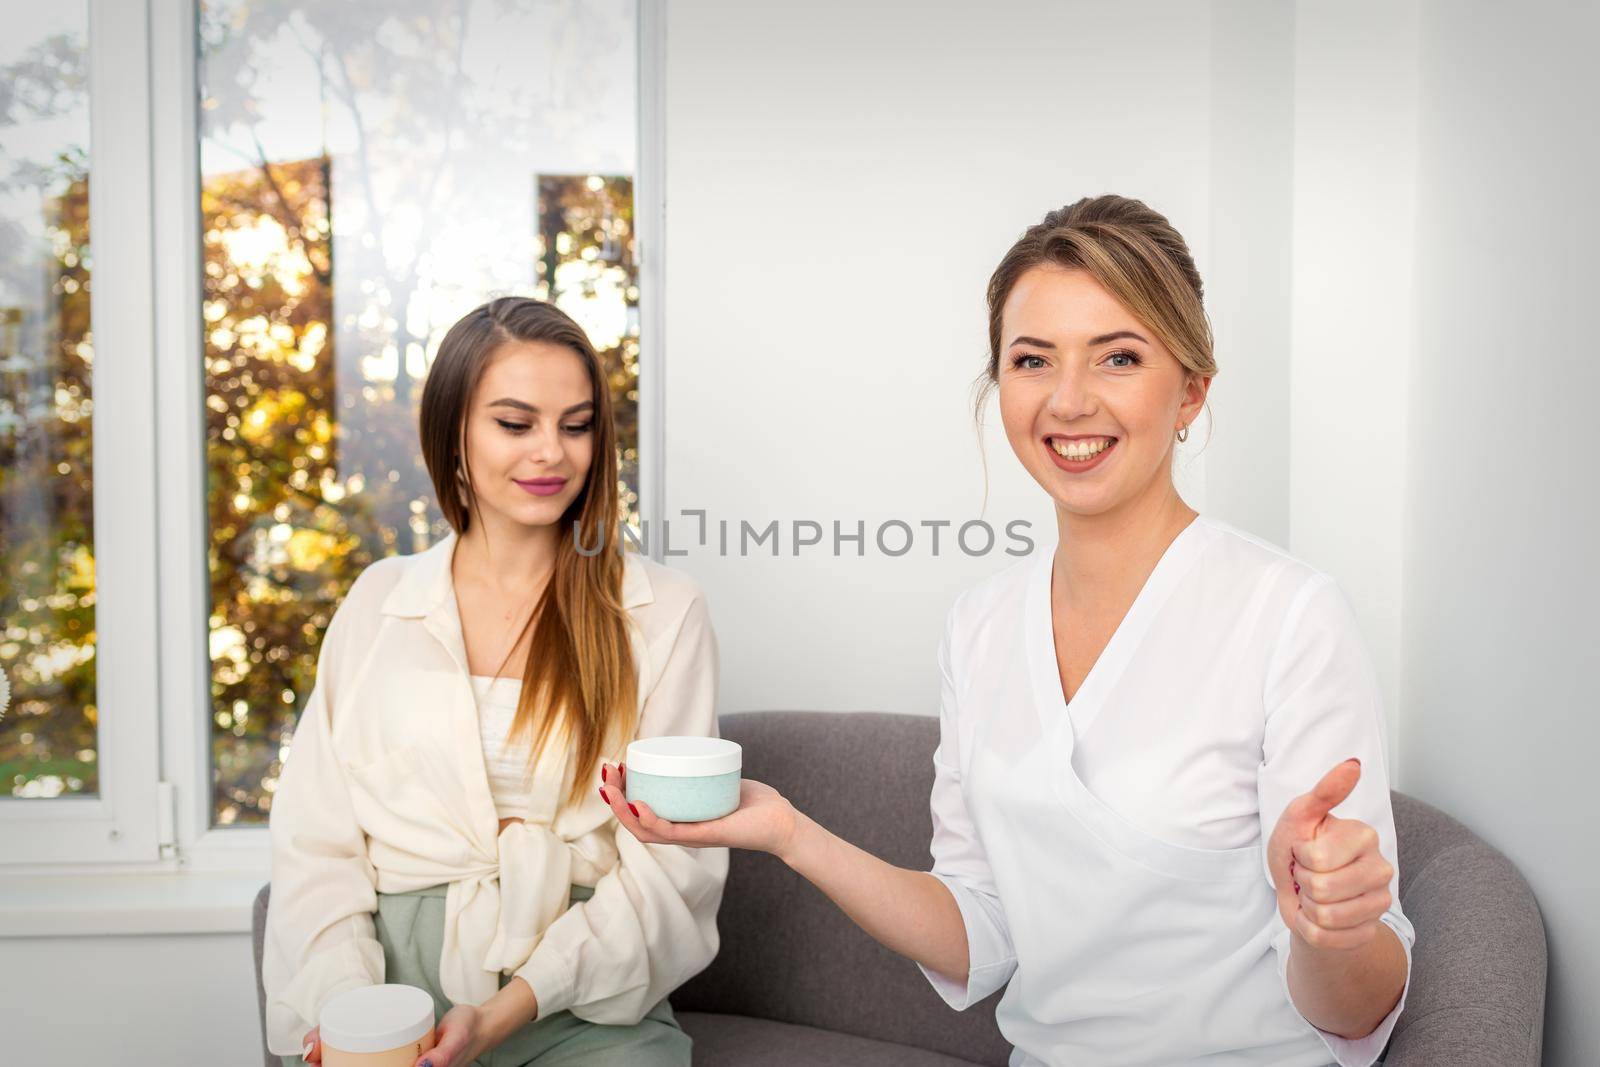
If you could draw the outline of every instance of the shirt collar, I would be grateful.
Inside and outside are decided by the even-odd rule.
[[[406,556],[406,567],[400,579],[385,599],[381,609],[384,614],[406,617],[425,617],[436,608],[449,603],[453,596],[452,559],[458,536],[454,530],[424,551]],[[627,610],[653,602],[653,591],[644,565],[635,553],[625,552],[622,588],[622,607]]]

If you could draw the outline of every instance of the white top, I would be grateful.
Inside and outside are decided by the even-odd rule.
[[[1245,532],[1201,515],[1171,543],[1070,704],[1063,695],[1053,637],[1050,590],[1054,544],[964,593],[953,605],[939,653],[942,680],[941,729],[932,797],[934,873],[952,889],[966,925],[971,959],[966,982],[923,971],[949,1004],[963,1009],[1010,983],[996,1011],[999,1028],[1016,1047],[1012,1065],[1210,1063],[1366,1067],[1381,1053],[1405,999],[1369,1037],[1349,1041],[1315,1029],[1292,1005],[1284,973],[1292,935],[1279,916],[1263,847],[1285,805],[1349,756],[1362,760],[1360,783],[1334,814],[1372,824],[1395,873],[1387,922],[1410,955],[1414,933],[1399,904],[1397,860],[1377,680],[1350,607],[1334,579]]]
[[[530,792],[537,787],[552,790],[560,789],[561,780],[548,776],[536,783],[532,772],[529,740],[521,735],[514,744],[509,738],[523,683],[519,678],[472,675],[472,680],[478,711],[479,730],[486,775],[498,818],[527,818],[530,810]]]
[[[296,726],[270,815],[273,870],[263,956],[267,1045],[274,1054],[296,1054],[324,1004],[342,990],[385,982],[385,960],[373,926],[377,895],[448,884],[439,983],[451,1002],[480,1004],[497,991],[502,973],[528,980],[545,1015],[569,1009],[580,1019],[630,1026],[672,989],[712,961],[718,942],[715,922],[728,864],[728,851],[642,843],[619,826],[596,789],[583,789],[580,804],[565,804],[573,763],[558,745],[546,748],[551,768],[535,768],[526,819],[500,832],[450,568],[456,537],[453,533],[421,553],[378,560],[358,577],[330,623],[319,650],[316,682]],[[704,598],[690,576],[629,553],[621,589],[638,673],[639,735],[715,735],[717,651]],[[593,886],[593,897],[569,906],[571,885]]]

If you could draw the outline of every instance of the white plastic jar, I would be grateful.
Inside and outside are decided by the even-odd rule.
[[[435,1047],[435,1008],[431,994],[413,986],[392,983],[351,989],[331,999],[321,1011],[319,1027],[323,1067],[413,1067],[417,1057]]]
[[[663,736],[638,739],[629,744],[625,761],[625,791],[627,800],[645,802],[656,815],[673,822],[699,822],[723,817],[738,809],[743,749],[736,743],[722,738],[698,736]]]

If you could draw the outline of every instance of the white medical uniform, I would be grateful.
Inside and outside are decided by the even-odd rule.
[[[1333,579],[1248,533],[1201,515],[1172,541],[1070,704],[1062,693],[1052,627],[1053,544],[961,595],[950,612],[941,648],[941,740],[935,755],[933,871],[955,895],[968,935],[971,968],[964,983],[923,970],[950,1006],[963,1009],[1010,983],[997,1009],[998,1028],[1015,1047],[1011,1065],[1238,1064],[1367,1066],[1378,1057],[1394,1026],[1405,997],[1370,1036],[1350,1041],[1314,1028],[1293,1005],[1284,974],[1292,936],[1278,914],[1264,847],[1284,807],[1349,756],[1361,759],[1360,783],[1333,814],[1373,825],[1384,857],[1396,867],[1386,922],[1410,955],[1414,933],[1399,904],[1396,846],[1382,738],[1383,709],[1374,670],[1347,600]]]

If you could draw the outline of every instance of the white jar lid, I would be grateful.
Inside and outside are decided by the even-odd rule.
[[[435,1022],[434,1001],[429,993],[416,987],[394,983],[352,989],[334,997],[321,1011],[319,1037],[324,1044],[340,1051],[354,1053],[382,1052],[405,1046],[422,1038],[432,1030]]]
[[[625,761],[627,769],[647,774],[674,777],[696,777],[717,775],[740,771],[742,764],[742,749],[736,742],[722,738],[690,735],[686,736],[661,736],[634,740],[629,744]]]

